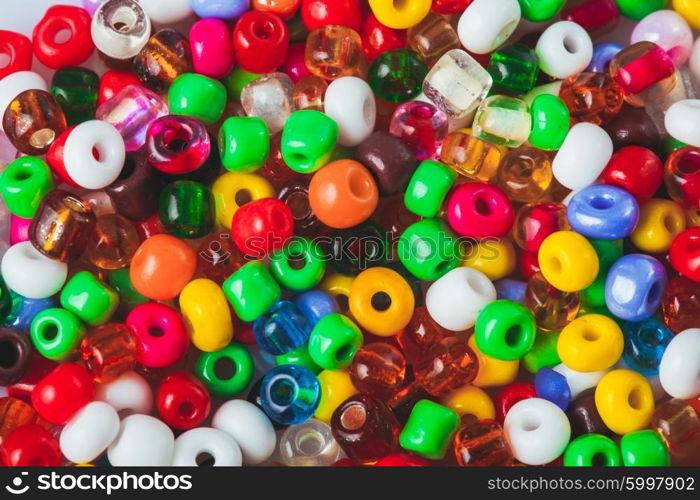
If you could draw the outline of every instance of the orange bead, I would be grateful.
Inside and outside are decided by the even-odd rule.
[[[351,160],[338,160],[325,166],[315,173],[310,183],[309,190],[309,201],[311,208],[321,222],[332,228],[347,228],[357,225],[370,217],[378,205],[378,190],[375,180],[367,169],[358,162]]]
[[[251,4],[251,8],[258,11],[274,13],[281,17],[282,19],[286,20],[292,17],[296,12],[302,0],[252,0]]]
[[[154,300],[169,300],[176,297],[193,276],[196,268],[196,256],[194,251],[183,241],[173,236],[165,234],[157,234],[145,240],[139,247],[132,260],[130,270],[130,278],[135,289],[144,296]]]

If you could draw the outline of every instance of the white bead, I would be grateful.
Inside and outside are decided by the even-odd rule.
[[[114,440],[119,432],[120,424],[119,416],[114,408],[105,402],[93,401],[80,410],[66,425],[61,432],[59,441],[62,454],[73,463],[87,463],[92,461],[100,455]]]
[[[504,432],[515,458],[526,465],[542,465],[550,462],[560,456],[566,448],[569,442],[571,431],[569,420],[566,415],[560,408],[550,401],[538,398],[528,398],[513,405],[506,415],[504,423]]]
[[[664,352],[659,367],[659,376],[661,384],[666,393],[675,398],[690,399],[700,395],[700,328],[691,328],[683,331],[674,336]]]
[[[152,22],[158,24],[173,24],[184,20],[193,15],[193,11],[191,7],[191,0],[139,0],[140,4]]]
[[[243,400],[230,400],[223,404],[214,415],[212,421],[212,426],[223,431],[232,436],[241,449],[243,456],[243,464],[248,465],[257,465],[268,459],[275,450],[277,439],[272,423],[262,410],[250,402]]]
[[[593,45],[589,34],[579,25],[570,21],[560,21],[549,26],[541,35],[536,46],[536,53],[539,59],[539,65],[542,71],[551,76],[560,79],[564,79],[585,69],[589,64],[593,55]]]
[[[700,37],[698,37],[693,46],[689,62],[689,66],[696,79],[700,81]]]
[[[356,146],[363,142],[374,130],[376,119],[376,104],[373,92],[367,83],[363,79],[348,76],[334,80],[327,88],[324,99],[324,113],[334,119],[339,128],[339,144],[343,146]]]
[[[129,411],[133,413],[142,414],[151,414],[153,403],[153,396],[151,388],[146,380],[140,375],[134,371],[130,371],[125,373],[115,380],[105,384],[101,384],[97,386],[96,395],[96,399],[110,404],[116,411],[121,412]]]
[[[242,466],[242,454],[239,446],[231,436],[221,430],[207,427],[202,427],[189,430],[180,435],[175,441],[172,465],[179,466],[194,467],[198,466],[197,459],[200,454],[206,453],[212,457],[214,466]]]
[[[111,466],[170,466],[173,458],[174,442],[174,436],[172,431],[165,423],[154,417],[146,415],[131,415],[122,420],[119,433],[115,441],[109,446],[107,455]]]
[[[28,241],[24,241],[11,246],[6,252],[2,259],[1,268],[2,275],[8,287],[23,297],[35,299],[43,299],[54,295],[60,291],[66,281],[68,268],[66,263],[53,260],[43,255]]]
[[[668,133],[677,140],[692,146],[700,147],[700,99],[687,99],[676,102],[666,110],[665,119],[665,127]]]
[[[520,6],[518,0],[474,0],[461,15],[458,24],[457,31],[461,44],[472,53],[485,54],[494,50],[504,43],[512,34],[517,27],[521,16]]]
[[[485,306],[497,299],[497,293],[495,287],[485,274],[477,270],[465,267],[459,267],[448,272],[432,284],[426,293],[425,304],[430,315],[441,327],[454,331],[462,331],[473,327],[478,316]]]
[[[607,132],[597,125],[583,122],[575,125],[571,128],[560,149],[557,153],[552,164],[553,175],[560,184],[572,190],[580,190],[594,183],[608,163],[613,153],[613,143]]]
[[[572,399],[575,399],[579,394],[588,389],[596,386],[600,380],[607,372],[607,370],[592,372],[581,372],[573,370],[562,363],[552,368],[553,370],[562,375],[566,380],[570,390]]]
[[[131,0],[108,0],[100,5],[93,16],[91,26],[91,35],[93,42],[98,50],[109,57],[121,60],[129,59],[137,55],[149,40],[151,33],[151,24],[150,19],[138,2]],[[118,29],[114,27],[120,25]]]
[[[124,165],[126,152],[123,138],[114,126],[101,120],[92,120],[80,124],[69,134],[64,147],[64,161],[66,172],[76,184],[87,189],[101,189],[113,183],[118,177]],[[95,158],[93,151],[97,151],[99,159]]]
[[[27,90],[37,89],[45,91],[48,91],[48,86],[45,80],[39,74],[29,71],[19,71],[0,79],[0,131],[4,131],[1,118],[12,100],[21,93]]]

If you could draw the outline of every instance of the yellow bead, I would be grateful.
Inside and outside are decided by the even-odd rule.
[[[673,9],[686,20],[693,29],[700,30],[700,0],[673,0],[672,5]]]
[[[403,0],[399,2],[395,0],[369,0],[370,7],[376,18],[385,26],[395,29],[407,29],[417,24],[425,18],[429,12],[431,7],[431,0]]]
[[[618,369],[609,372],[601,379],[595,391],[595,399],[596,407],[605,425],[615,433],[622,435],[645,428],[648,424],[654,411],[654,398],[650,384],[642,375],[632,370]]]
[[[638,224],[630,237],[633,244],[642,251],[652,253],[659,253],[668,251],[674,238],[686,228],[685,214],[681,207],[672,201],[663,199],[651,199],[641,206]]]
[[[455,412],[461,417],[465,415],[473,415],[479,420],[495,418],[495,407],[492,400],[486,392],[478,387],[472,385],[468,385],[456,390],[444,398],[441,403]]]
[[[231,229],[232,220],[233,216],[240,206],[248,202],[263,198],[274,197],[275,193],[274,189],[268,181],[259,175],[249,173],[227,172],[222,175],[216,180],[212,186],[212,192],[215,203],[215,211],[218,222],[227,229]]]
[[[599,261],[593,246],[581,235],[573,231],[558,231],[548,236],[541,245],[538,254],[538,260],[541,271],[545,279],[554,287],[564,292],[576,292],[584,289],[594,282],[599,272]]]
[[[362,327],[372,333],[379,336],[391,336],[396,334],[408,324],[413,314],[415,303],[415,299],[412,289],[403,277],[398,273],[388,268],[376,267],[365,270],[358,275],[353,282],[349,297],[349,306],[351,314]],[[386,303],[376,304],[384,299]]]
[[[559,336],[557,344],[557,352],[562,362],[570,369],[581,372],[593,372],[608,369],[617,362],[622,354],[624,345],[624,337],[621,329],[615,321],[606,316],[598,314],[589,314],[584,316],[580,316],[563,328]]]
[[[519,360],[509,361],[503,361],[484,355],[477,347],[474,334],[468,340],[468,346],[476,353],[478,360],[478,370],[476,378],[472,382],[474,386],[484,387],[504,386],[514,381],[517,377],[519,366]]]
[[[319,403],[315,413],[316,418],[330,424],[331,418],[336,408],[347,399],[358,392],[352,384],[350,376],[346,371],[336,371],[324,370],[318,376],[321,388],[321,395]]]
[[[179,303],[181,311],[187,325],[191,340],[195,347],[206,352],[215,352],[225,347],[231,342],[233,335],[233,326],[229,306],[222,290],[215,282],[207,279],[196,279],[187,284],[179,296]]]
[[[350,316],[348,305],[350,292],[354,279],[354,277],[338,273],[331,273],[326,275],[322,282],[319,284],[319,288],[333,296],[336,300],[343,314]]]
[[[507,238],[495,240],[482,240],[475,243],[469,248],[465,248],[467,255],[461,265],[478,270],[485,274],[492,281],[498,280],[509,275],[515,270],[516,264],[516,255],[514,247],[511,241]]]

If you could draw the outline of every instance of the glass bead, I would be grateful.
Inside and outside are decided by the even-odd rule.
[[[368,82],[375,95],[385,100],[396,103],[406,102],[421,94],[421,86],[428,71],[426,65],[417,54],[410,50],[404,49],[399,49],[386,52],[377,57],[369,68],[368,77]]]
[[[134,63],[135,71],[142,84],[154,92],[161,93],[165,91],[178,76],[192,71],[192,56],[190,43],[185,36],[172,29],[162,29],[151,36],[146,44],[135,58]]]
[[[328,85],[325,80],[315,75],[309,75],[298,81],[295,85],[293,93],[293,101],[295,110],[314,110],[323,112],[324,108],[324,98]]]
[[[285,123],[294,110],[294,103],[293,99],[294,85],[293,81],[284,73],[270,73],[259,78],[246,85],[241,92],[241,103],[247,115],[260,118],[267,124],[270,134],[275,134],[284,128]]]
[[[697,453],[697,448],[700,443],[700,401],[697,397],[687,401],[675,398],[668,401],[658,406],[653,414],[650,427],[658,432],[667,446],[670,454],[677,461],[681,461],[689,456]]]
[[[214,223],[214,202],[210,190],[202,184],[192,181],[177,181],[163,188],[160,195],[160,207],[159,211],[161,222],[168,232],[178,237],[195,239],[205,236],[212,230]]]
[[[500,48],[492,54],[487,70],[493,80],[492,92],[497,94],[518,95],[527,93],[534,87],[539,73],[538,59],[534,51],[527,46],[517,43]]]
[[[154,214],[157,210],[159,190],[153,189],[154,184],[159,183],[154,171],[143,154],[139,153],[128,153],[123,167],[117,180],[104,189],[111,201],[113,207],[119,215],[123,216],[130,220],[143,220]]]
[[[53,97],[49,93],[42,90],[28,90],[21,93],[12,100],[4,111],[3,122],[3,128],[7,137],[15,148],[24,154],[39,156],[45,154],[51,145],[67,127],[66,119],[62,109]]]
[[[271,369],[265,376],[261,385],[261,404],[266,414],[273,420],[281,424],[290,425],[305,422],[311,418],[319,405],[321,394],[321,386],[318,379],[313,373],[304,367],[293,365],[281,365]]]
[[[490,181],[496,177],[499,166],[505,153],[506,149],[476,137],[470,129],[462,129],[446,135],[440,154],[440,160],[452,168],[456,173],[475,180],[486,182]]]
[[[552,154],[537,148],[525,146],[515,149],[509,150],[503,159],[498,170],[498,180],[501,187],[510,198],[516,201],[527,203],[535,201],[543,197],[550,187],[553,180],[552,167],[551,169]]]
[[[230,236],[226,233],[216,233],[216,232],[202,240],[199,246],[197,254],[197,274],[201,275],[215,282],[220,285],[232,274],[242,266],[246,261],[244,256],[232,242]]]
[[[403,384],[406,370],[406,360],[399,350],[387,343],[376,342],[364,345],[355,355],[349,370],[353,385],[362,393],[381,400],[385,401],[391,398]]]
[[[312,30],[306,40],[305,58],[307,68],[315,75],[326,80],[334,80],[341,77],[358,75],[364,63],[362,53],[362,42],[359,34],[351,28],[335,25],[328,25]]]
[[[92,374],[96,382],[101,383],[111,382],[123,374],[133,369],[136,364],[137,348],[137,343],[134,335],[128,327],[119,323],[108,323],[90,330],[82,340],[80,349],[82,359],[88,369]]]
[[[510,466],[513,462],[513,457],[502,428],[495,420],[480,420],[466,423],[459,428],[454,438],[454,452],[458,465],[463,466]]]
[[[94,118],[97,105],[98,90],[100,81],[98,75],[93,71],[85,68],[69,67],[63,67],[55,72],[51,84],[51,93],[63,111],[69,126],[75,125]]]
[[[109,58],[119,61],[129,60],[136,56],[147,43],[151,33],[151,24],[150,19],[136,0],[106,0],[97,10],[92,18],[91,33],[95,45],[100,52]]]
[[[484,100],[480,105],[475,116],[473,126],[473,132],[475,136],[494,144],[513,148],[522,145],[529,137],[532,123],[527,104],[519,99],[505,96],[495,95]]]
[[[542,242],[551,234],[555,232],[569,229],[568,220],[566,214],[566,207],[562,204],[551,202],[534,202],[521,207],[517,213],[513,228],[513,240],[521,249],[531,252],[537,252]]]
[[[99,268],[107,270],[121,269],[128,266],[140,243],[138,235],[132,223],[117,214],[105,214],[97,218],[96,225],[88,241],[84,254],[85,258]]]
[[[146,154],[149,164],[155,168],[167,174],[184,174],[199,169],[209,157],[212,148],[210,136],[204,125],[198,120],[185,116],[168,115],[157,119],[148,128],[145,147]]]
[[[675,11],[663,9],[649,14],[636,25],[630,36],[630,45],[642,41],[654,42],[668,53],[677,68],[681,68],[689,59],[693,44],[693,33],[685,19]]]
[[[567,78],[562,84],[559,95],[569,109],[572,125],[581,122],[586,122],[601,126],[605,125],[615,118],[622,108],[624,101],[620,86],[607,74],[584,72]]]
[[[407,33],[408,47],[420,56],[425,63],[431,68],[443,54],[451,50],[462,48],[456,31],[445,17],[432,13],[430,13],[417,24],[409,28]]]
[[[590,33],[594,33],[611,29],[616,25],[620,17],[620,12],[615,0],[585,0],[568,8],[561,12],[560,17],[563,20],[574,22],[578,24]]]
[[[685,146],[675,151],[668,156],[664,166],[664,183],[669,196],[673,200],[684,208],[697,207],[700,202],[700,149],[692,146]]]
[[[281,458],[284,464],[291,467],[307,466],[316,467],[327,467],[331,465],[338,459],[340,450],[338,443],[333,437],[331,429],[329,425],[317,419],[311,419],[305,422],[290,426],[281,436],[279,445]]]
[[[538,328],[548,331],[560,331],[565,326],[576,318],[580,305],[580,300],[578,292],[564,292],[547,283],[542,274],[538,272],[528,281],[528,286],[525,297],[525,305],[533,314]]]
[[[430,394],[434,396],[444,396],[452,391],[473,381],[478,371],[478,361],[475,353],[467,346],[466,341],[455,337],[446,337],[427,348],[413,363],[414,374],[418,383]]]
[[[309,180],[305,178],[291,180],[281,186],[277,195],[277,198],[284,202],[291,210],[294,219],[295,235],[312,237],[321,234],[327,230],[326,226],[322,223],[311,209],[309,202]]]
[[[619,53],[624,47],[618,43],[608,42],[595,44],[593,48],[593,56],[591,62],[585,71],[599,73],[608,73],[610,63],[617,53]]]
[[[666,347],[673,337],[673,333],[662,323],[655,319],[651,318],[641,322],[627,322],[623,327],[623,333],[625,337],[625,346],[623,354],[623,359],[629,367],[646,375],[652,375],[658,373],[658,369],[661,358]]]
[[[448,121],[446,115],[432,104],[418,101],[414,101],[399,105],[394,112],[389,128],[390,133],[402,139],[411,149],[418,160],[422,160],[434,157],[447,133],[448,129]]]
[[[628,46],[617,54],[611,61],[609,70],[612,77],[621,87],[626,102],[634,106],[640,107],[661,99],[669,93],[675,87],[678,76],[671,57],[659,46],[651,42],[644,41]]]
[[[275,355],[282,355],[294,350],[307,343],[311,332],[311,326],[302,312],[294,302],[280,301],[255,321],[253,327],[256,340],[259,346],[268,353]]]
[[[663,319],[665,324],[676,334],[689,328],[700,328],[700,322],[698,313],[700,313],[700,284],[685,277],[680,276],[669,280],[665,289],[662,303]]]

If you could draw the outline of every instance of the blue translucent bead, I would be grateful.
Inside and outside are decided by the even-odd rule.
[[[279,301],[266,313],[253,322],[253,331],[256,340],[261,349],[275,356],[287,353],[296,349],[308,341],[312,328],[308,320],[300,308],[295,303],[287,301]]]
[[[60,307],[57,297],[52,297],[41,299],[33,299],[24,297],[11,291],[12,303],[10,311],[8,315],[0,325],[4,327],[9,327],[22,332],[28,332],[32,321],[36,315],[46,309]]]
[[[653,315],[660,305],[667,280],[666,270],[660,262],[652,257],[641,254],[630,254],[622,257],[615,262],[610,269],[606,278],[605,293],[606,306],[612,314],[626,321],[641,321]]]
[[[627,322],[622,328],[625,340],[623,358],[628,367],[645,375],[653,375],[657,374],[662,355],[674,335],[665,324],[653,318],[650,318],[642,322]]]
[[[497,299],[504,299],[524,304],[527,287],[527,283],[522,281],[514,280],[508,278],[499,280],[494,283],[497,293]]]
[[[293,301],[300,309],[310,323],[312,329],[322,317],[332,313],[341,313],[340,309],[334,297],[328,293],[321,290],[312,290],[296,296]]]
[[[609,42],[606,42],[593,45],[593,55],[590,63],[585,71],[589,72],[604,73],[608,73],[610,62],[624,47],[620,44]]]
[[[536,373],[534,382],[536,394],[540,398],[548,400],[558,406],[564,411],[566,411],[572,399],[572,395],[571,390],[566,379],[563,375],[548,367],[543,367]]]
[[[627,236],[634,230],[639,218],[639,206],[634,197],[625,190],[614,186],[606,185],[594,185],[585,188],[573,195],[568,204],[567,211],[567,217],[573,230],[587,237],[610,240],[620,239]]]
[[[260,402],[266,414],[274,421],[284,425],[290,425],[304,422],[313,416],[318,406],[321,395],[321,386],[316,376],[311,371],[304,367],[295,365],[280,365],[270,370],[263,379],[260,390]]]
[[[192,10],[201,18],[236,19],[241,16],[250,9],[250,0],[192,0]]]

